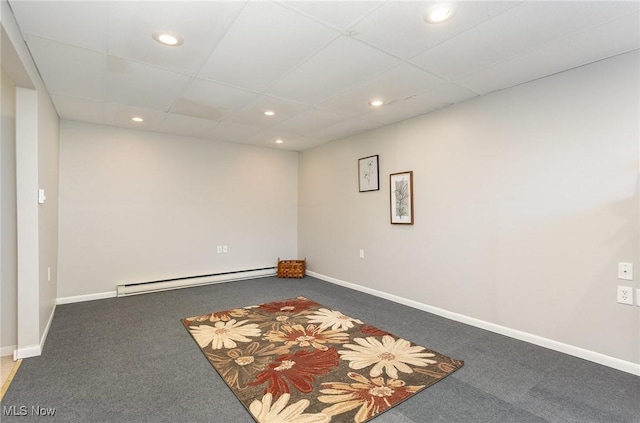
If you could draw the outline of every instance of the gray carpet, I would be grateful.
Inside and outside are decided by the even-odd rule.
[[[375,419],[374,423],[471,422],[565,422],[588,423],[640,422],[640,378],[629,374],[446,319],[385,300],[308,277],[301,280],[268,278],[58,306],[42,356],[24,360],[2,403],[1,422],[190,422],[249,423],[254,421],[205,358],[180,322],[182,318],[301,295],[436,351],[465,361],[464,367],[449,377]],[[36,416],[34,407],[55,408],[54,417]],[[12,411],[25,416],[8,416]]]

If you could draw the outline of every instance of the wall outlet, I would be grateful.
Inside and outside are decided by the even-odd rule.
[[[51,280],[51,268],[49,267],[47,267],[47,281],[50,282]]]
[[[361,249],[359,251],[359,258],[362,259],[364,258],[364,251],[365,250]]]
[[[618,303],[623,304],[633,305],[633,289],[630,287],[622,286],[618,286],[617,295],[617,301]]]
[[[217,248],[217,253],[220,254],[223,252],[223,249],[221,245],[218,245]]]
[[[222,247],[222,251],[223,253],[227,253],[228,251],[228,247],[227,245],[223,245]]]
[[[640,306],[640,288],[636,290],[636,303],[639,308]]]

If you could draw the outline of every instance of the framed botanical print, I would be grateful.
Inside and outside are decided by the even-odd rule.
[[[358,160],[359,190],[359,192],[375,191],[379,189],[379,156],[377,155],[366,157]]]
[[[390,175],[390,215],[392,224],[414,224],[413,211],[413,171],[406,172],[395,173]]]

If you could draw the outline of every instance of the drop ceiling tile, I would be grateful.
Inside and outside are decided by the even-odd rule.
[[[244,143],[249,138],[255,135],[261,131],[259,128],[235,124],[227,122],[220,122],[205,135],[205,138],[221,142]]]
[[[105,124],[119,127],[142,130],[156,131],[165,117],[165,113],[155,110],[115,103],[106,103],[104,107],[104,120]],[[144,122],[133,122],[130,118],[134,116],[138,116],[143,118]]]
[[[364,82],[336,96],[321,104],[323,108],[336,111],[354,116],[369,112],[373,109],[368,103],[374,99],[381,99],[386,103],[391,103],[433,88],[445,84],[446,81],[412,65],[403,63]]]
[[[344,30],[382,4],[382,1],[286,1],[284,4],[307,15],[341,30]]]
[[[462,102],[477,96],[479,94],[454,83],[446,83],[446,84],[438,86],[423,93],[433,99],[443,103],[452,104]]]
[[[613,20],[593,28],[578,33],[535,50],[521,54],[458,79],[456,83],[483,94],[547,76],[601,59],[634,50],[640,48],[640,14],[636,12]]]
[[[73,120],[99,124],[104,124],[104,110],[103,103],[99,101],[86,100],[81,98],[59,94],[57,95],[52,95],[52,100],[61,119]]]
[[[62,94],[97,101],[102,101],[102,82],[103,54],[94,51],[61,43],[35,36],[27,36],[27,43],[49,92],[54,95]]]
[[[159,126],[158,131],[165,133],[204,138],[207,133],[212,131],[218,123],[214,121],[187,116],[174,113],[167,113],[165,118]]]
[[[294,66],[336,37],[338,33],[301,15],[272,2],[249,2],[200,72],[200,77],[239,86],[262,92]]]
[[[322,140],[297,134],[279,131],[275,129],[265,129],[250,137],[248,137],[241,143],[268,148],[272,148],[291,151],[300,151],[323,142]],[[284,142],[280,144],[274,142],[278,139],[282,139]]]
[[[274,142],[278,139],[282,139],[285,145],[290,145],[293,140],[303,137],[299,134],[274,128],[266,128],[268,129],[263,129],[251,136],[246,138],[244,142],[249,144],[267,146],[271,147],[274,144],[279,145]]]
[[[370,111],[358,117],[377,122],[386,125],[396,123],[416,116],[423,115],[450,105],[464,101],[479,95],[465,88],[452,83],[445,83],[422,92]]]
[[[302,138],[298,138],[294,140],[292,144],[285,146],[285,148],[292,151],[296,151],[300,152],[325,144],[328,140],[310,137],[306,137]]]
[[[269,94],[309,104],[316,104],[399,63],[397,59],[365,44],[346,36],[341,36],[317,54],[287,75],[268,91]]]
[[[320,139],[326,142],[343,138],[365,132],[384,126],[380,123],[368,120],[356,118],[351,118],[334,125],[324,128],[321,130],[311,133],[309,137]]]
[[[226,120],[233,123],[263,128],[268,128],[278,124],[292,117],[301,113],[309,108],[309,106],[264,95],[262,95],[255,101],[246,107],[231,116]],[[275,113],[273,116],[268,116],[263,113],[266,111],[271,111]]]
[[[107,24],[107,2],[55,1],[11,1],[11,7],[24,34],[31,34],[41,36],[52,40],[98,51],[103,51],[104,47]]]
[[[321,130],[322,128],[336,124],[347,119],[349,116],[342,114],[316,108],[312,108],[302,113],[275,126],[275,129],[285,131],[290,131],[297,134],[312,133]]]
[[[282,144],[269,143],[265,144],[253,144],[260,146],[268,148],[272,148],[291,151],[303,151],[310,148],[317,146],[324,143],[324,141],[317,139],[308,137],[300,136],[288,139]]]
[[[260,94],[199,79],[193,79],[182,94],[180,98],[172,108],[171,112],[196,117],[212,120],[221,120],[235,112],[249,105],[259,97]]]
[[[493,17],[516,5],[521,2],[493,1],[470,1],[456,2],[457,10],[455,17],[451,21],[438,25],[426,24],[423,19],[423,13],[432,4],[438,2],[394,1],[389,1],[351,28],[355,32],[354,36],[380,48],[403,59],[407,59],[428,48],[432,47]]]
[[[109,9],[108,54],[119,56],[154,65],[195,75],[199,70],[215,47],[220,41],[242,7],[244,2],[232,1],[110,1]],[[181,35],[185,43],[179,47],[164,46],[153,40],[152,34],[157,31],[167,31]]]
[[[623,13],[629,13],[630,5],[618,6],[613,2],[527,2],[504,13],[472,29],[412,58],[411,62],[436,74],[453,80],[516,55],[539,47],[555,40],[572,34]]]
[[[167,111],[176,100],[188,82],[190,78],[185,75],[136,62],[112,56],[107,56],[107,62],[105,78],[105,101],[155,109],[163,112]]]
[[[449,105],[449,103],[444,102],[433,96],[429,93],[425,93],[416,95],[379,108],[361,116],[361,118],[370,120],[387,125],[399,122],[416,116],[425,114],[439,109]]]

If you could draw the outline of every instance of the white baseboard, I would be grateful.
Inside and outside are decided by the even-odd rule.
[[[13,357],[14,361],[20,359],[28,358],[33,357],[40,356],[44,347],[45,342],[54,317],[56,306],[54,305],[46,326],[41,337],[40,343],[37,345],[30,345],[23,347],[13,347]],[[2,352],[4,356],[4,349],[9,347],[4,347]]]
[[[30,345],[22,347],[18,347],[14,350],[13,357],[14,361],[21,359],[27,358],[36,357],[41,355],[41,344],[33,344],[35,345]]]
[[[56,305],[67,304],[81,302],[96,300],[109,298],[113,298],[117,296],[117,292],[115,291],[92,294],[83,295],[67,297],[61,297],[56,299]]]
[[[424,304],[416,301],[341,280],[307,270],[308,275],[331,283],[366,293],[446,318],[503,335],[570,355],[606,366],[632,374],[640,376],[640,364],[627,361],[571,345],[510,328]]]
[[[40,349],[42,350],[44,347],[45,342],[51,325],[53,320],[56,308],[56,307],[55,303],[51,312],[50,316],[40,341]]]

